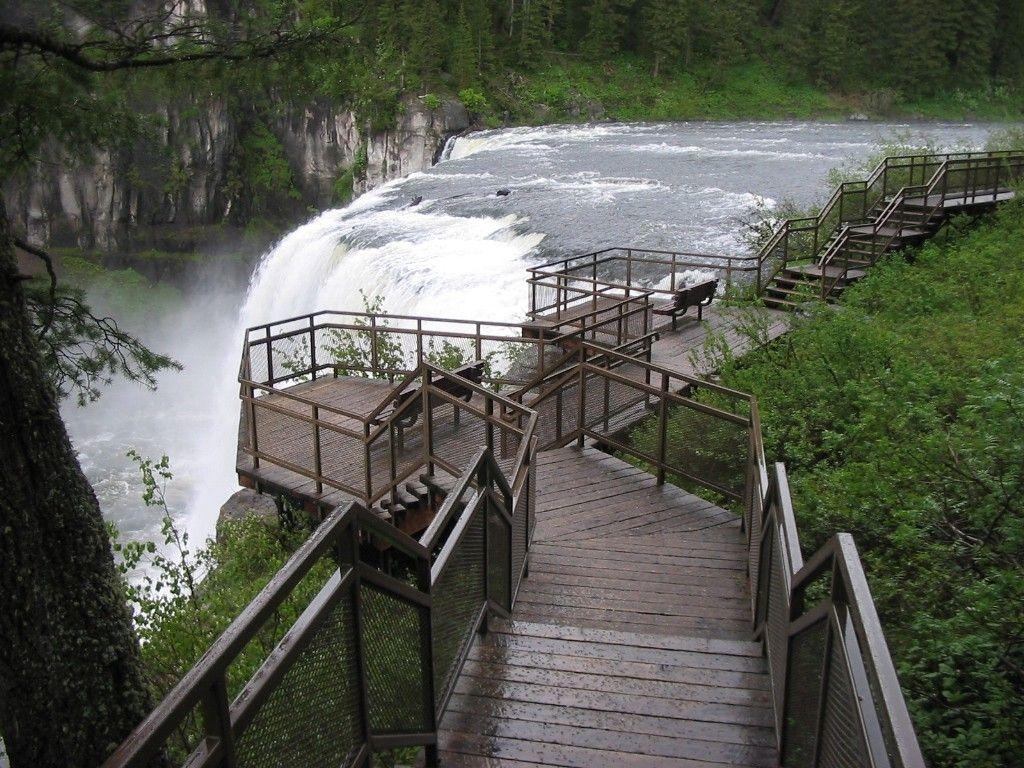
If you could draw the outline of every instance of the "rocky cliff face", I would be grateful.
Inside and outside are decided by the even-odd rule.
[[[469,118],[463,105],[451,101],[432,111],[414,97],[407,97],[395,128],[377,133],[366,132],[350,109],[319,103],[289,107],[262,129],[256,142],[250,141],[252,128],[220,102],[177,104],[159,108],[160,129],[155,139],[113,152],[98,153],[88,162],[73,166],[57,161],[41,163],[27,179],[8,184],[4,191],[9,209],[31,241],[46,245],[65,245],[109,251],[158,247],[172,250],[223,224],[241,226],[254,217],[269,213],[276,219],[300,219],[312,209],[321,209],[337,203],[336,182],[347,170],[358,164],[352,187],[358,194],[394,178],[430,167],[448,137],[469,127]],[[271,163],[271,179],[261,179],[251,170],[253,162]]]

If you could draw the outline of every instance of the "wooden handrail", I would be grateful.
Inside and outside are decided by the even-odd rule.
[[[943,177],[950,164],[1006,161],[1020,156],[1020,150],[923,154],[884,157],[876,166],[866,180],[841,183],[816,216],[790,219],[780,222],[772,236],[758,251],[758,291],[762,292],[777,272],[793,261],[818,257],[820,248],[829,240],[824,236],[838,233],[839,238],[831,242],[819,261],[823,266],[839,249],[837,244],[847,237],[841,232],[846,219],[841,210],[837,222],[831,223],[830,218],[837,206],[841,207],[847,195],[851,193],[863,195],[862,213],[865,217],[868,210],[880,201],[888,200],[887,208],[897,199],[899,192],[893,193],[889,189],[890,173],[909,170],[911,178],[907,187],[931,186]],[[788,253],[789,235],[794,232],[813,233],[811,250],[795,255]],[[765,266],[783,243],[785,247],[782,260],[770,274],[766,274]],[[869,191],[880,185],[873,199],[868,200]],[[916,171],[922,175],[920,184],[913,183]],[[833,280],[832,286],[840,284],[842,280]]]

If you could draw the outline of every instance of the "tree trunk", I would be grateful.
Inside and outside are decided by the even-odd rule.
[[[59,412],[56,395],[46,379],[26,310],[4,203],[0,197],[0,486],[0,726],[12,768],[96,767],[147,713],[150,704],[142,676],[138,646],[98,502],[78,463]]]

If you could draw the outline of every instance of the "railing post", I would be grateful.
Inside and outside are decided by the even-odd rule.
[[[340,534],[347,539],[340,542],[339,549],[348,555],[355,572],[352,582],[351,593],[354,628],[353,637],[358,686],[358,699],[364,744],[368,745],[371,737],[369,694],[367,680],[366,644],[363,634],[363,613],[361,580],[359,566],[359,531],[354,519],[349,524],[348,530]]]
[[[370,500],[373,496],[372,487],[372,476],[371,455],[370,438],[369,436],[370,426],[369,422],[364,422],[364,461],[365,465],[364,470],[365,496],[364,503],[370,506]]]
[[[375,374],[378,370],[378,347],[376,323],[376,315],[370,314],[371,360],[371,369]]]
[[[213,682],[203,698],[202,707],[204,730],[207,738],[217,739],[223,746],[223,756],[219,764],[225,768],[235,768],[237,764],[234,735],[232,730],[226,681],[222,671]]]
[[[581,360],[579,370],[579,376],[578,387],[579,391],[578,404],[578,419],[577,428],[579,432],[577,442],[578,447],[582,448],[584,444],[586,420],[586,373],[585,369],[586,361],[586,356],[585,347],[581,347]]]
[[[669,379],[668,374],[662,373],[661,394],[659,406],[659,426],[658,455],[659,465],[657,469],[657,485],[663,485],[666,479],[667,449],[667,427]]]
[[[428,466],[428,474],[434,474],[433,449],[433,432],[431,399],[429,391],[431,384],[431,374],[429,368],[424,367],[421,385],[421,394],[423,398],[422,408],[424,417],[423,426],[423,435],[424,463]]]
[[[272,343],[270,339],[271,335],[270,327],[269,324],[266,328],[267,367],[267,383],[270,387],[274,385],[274,374],[272,350]]]
[[[247,384],[250,430],[250,443],[253,454],[252,456],[253,468],[258,469],[260,464],[259,457],[258,437],[256,419],[256,410],[254,390],[252,384]],[[251,382],[251,373],[249,378]]]
[[[486,416],[485,429],[485,443],[487,448],[493,456],[494,452],[494,428],[493,424],[494,404],[493,398],[488,394],[485,398],[485,412]]]
[[[311,315],[309,319],[310,329],[309,328],[310,342],[310,365],[313,381],[317,378],[316,338],[315,333],[315,318]]]
[[[323,493],[321,453],[321,439],[319,413],[319,407],[316,403],[312,404],[313,433],[314,443],[313,447],[314,455],[314,468],[316,493]]]

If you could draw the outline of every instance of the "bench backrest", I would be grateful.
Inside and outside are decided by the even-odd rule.
[[[718,280],[716,279],[702,282],[677,291],[675,298],[675,308],[681,309],[708,301],[713,298],[717,290]]]

